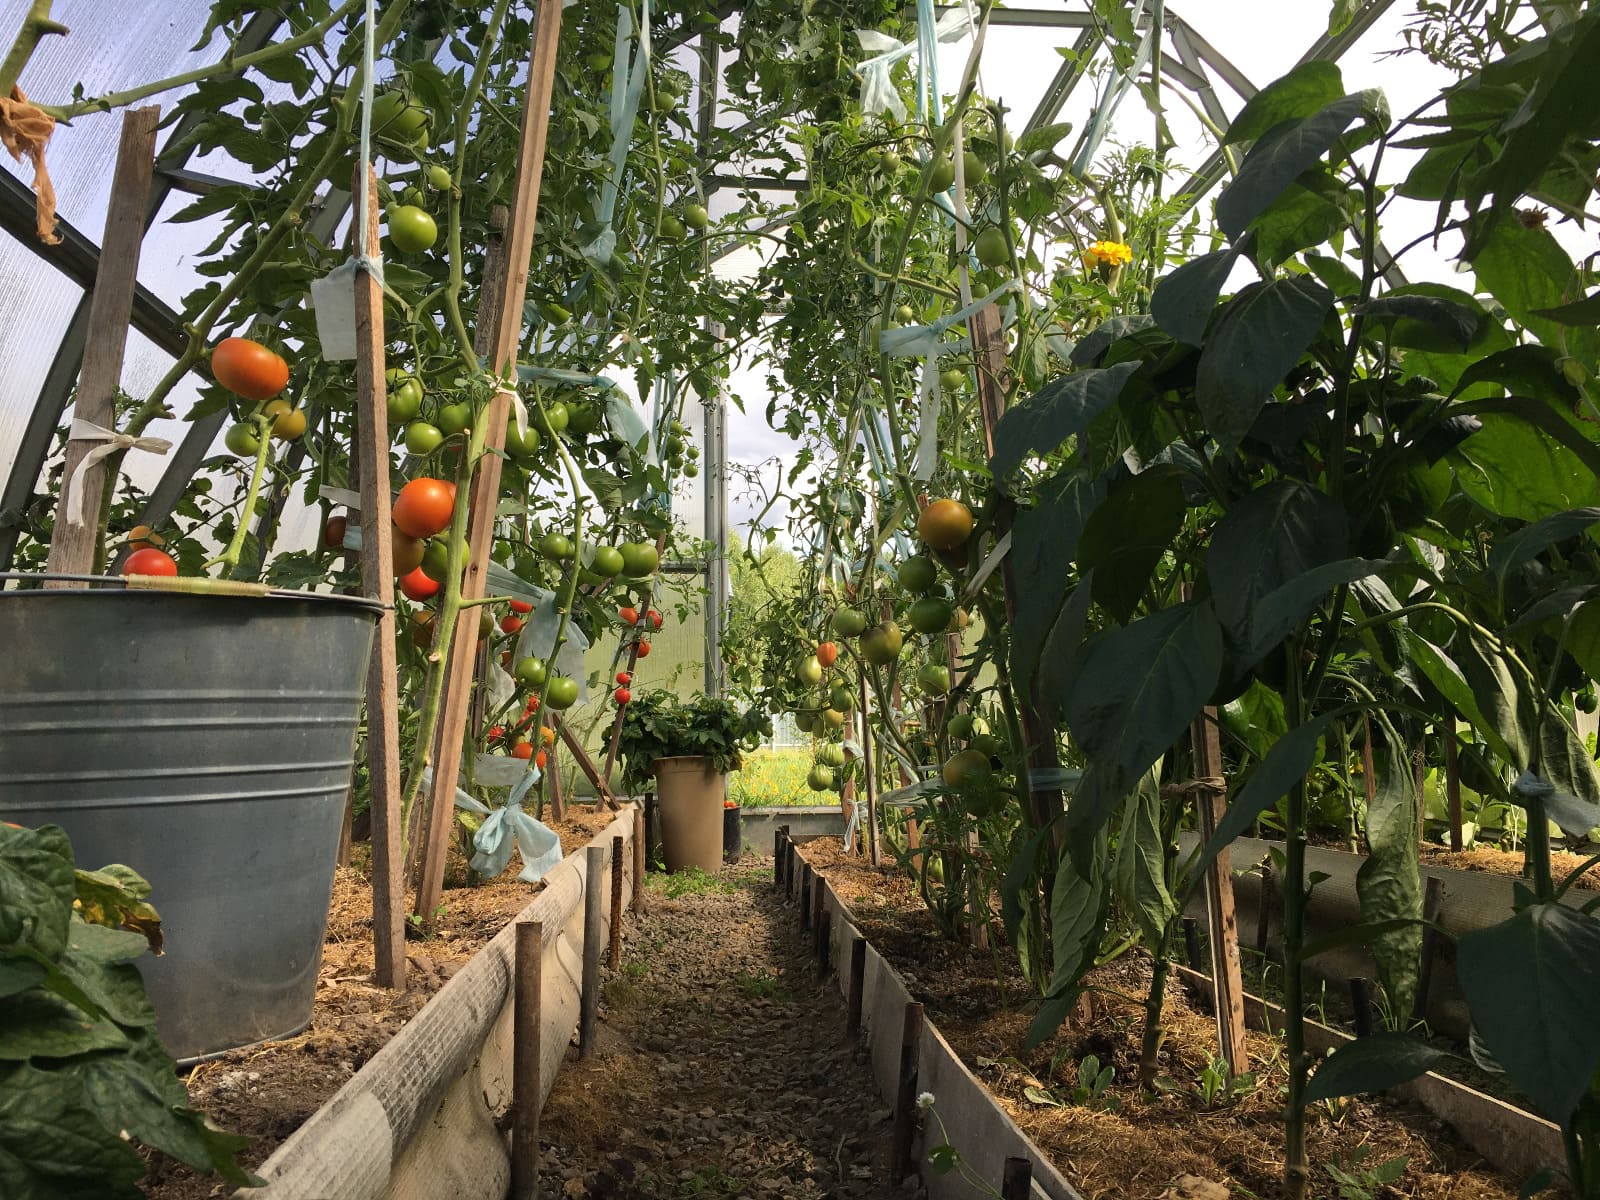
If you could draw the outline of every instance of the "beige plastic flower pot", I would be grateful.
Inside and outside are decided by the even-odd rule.
[[[723,863],[723,803],[726,776],[713,770],[707,757],[700,756],[658,758],[652,766],[656,775],[664,858],[667,870],[672,873],[694,868],[715,874]]]

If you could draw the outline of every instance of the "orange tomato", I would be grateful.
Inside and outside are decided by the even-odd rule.
[[[403,593],[411,600],[420,602],[429,599],[440,590],[441,585],[429,577],[419,567],[399,579],[399,585]]]
[[[630,607],[623,607],[618,610],[619,619],[624,624],[631,627],[637,624],[639,615],[637,609]]]
[[[324,545],[330,548],[342,547],[347,528],[347,518],[341,514],[329,518],[325,525],[323,537]]]
[[[533,755],[533,748],[530,742],[522,741],[513,746],[511,750],[512,757],[524,760],[530,759]]]
[[[542,770],[545,768],[547,761],[547,755],[545,750],[541,749],[534,755],[534,762],[536,766]]]
[[[543,726],[540,732],[541,742],[546,746],[550,746],[554,744],[556,737],[555,731],[547,726]]]
[[[830,641],[819,644],[816,650],[816,657],[819,663],[824,669],[831,668],[838,659],[838,650],[836,644]]]
[[[396,498],[392,508],[392,521],[402,532],[413,538],[428,538],[442,531],[450,524],[455,498],[455,487],[453,483],[429,477],[423,477],[407,482]]]
[[[212,372],[218,383],[243,398],[258,402],[272,399],[282,392],[289,382],[289,365],[280,355],[253,340],[230,336],[215,346],[212,356]]]
[[[953,550],[964,544],[972,532],[974,525],[973,517],[969,509],[958,500],[942,499],[933,502],[924,509],[918,520],[918,535],[925,544],[936,550]]]
[[[648,657],[652,647],[648,641],[641,640],[638,644],[637,649],[637,657],[641,658]]]

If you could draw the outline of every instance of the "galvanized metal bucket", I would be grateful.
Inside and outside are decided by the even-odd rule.
[[[310,1021],[373,630],[381,609],[375,602],[323,594],[203,595],[74,585],[71,589],[0,591],[0,644],[8,661],[0,691],[0,818],[27,825],[58,824],[69,834],[80,867],[125,863],[150,879],[166,937],[166,954],[139,961],[157,1014],[157,1029],[173,1057],[188,1060],[299,1031]]]

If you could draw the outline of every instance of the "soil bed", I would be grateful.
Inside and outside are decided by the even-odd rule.
[[[1215,1024],[1174,984],[1167,989],[1164,1017],[1168,1032],[1160,1060],[1161,1091],[1141,1096],[1137,1073],[1151,960],[1141,951],[1130,952],[1091,973],[1088,999],[1054,1038],[1034,1051],[1024,1050],[1030,989],[1009,963],[1002,993],[993,953],[954,942],[939,933],[910,882],[893,869],[874,868],[832,838],[807,842],[801,851],[851,910],[867,938],[890,960],[964,1061],[1086,1199],[1157,1200],[1191,1193],[1173,1187],[1181,1175],[1212,1181],[1238,1197],[1281,1197],[1282,1132],[1280,1087],[1286,1080],[1281,1042],[1253,1030],[1247,1037],[1256,1086],[1233,1104],[1205,1105],[1198,1084],[1215,1051]],[[1515,1200],[1520,1186],[1488,1165],[1435,1117],[1420,1108],[1380,1098],[1357,1097],[1330,1111],[1322,1106],[1309,1111],[1308,1145],[1313,1168],[1311,1196],[1333,1200],[1341,1194],[1326,1167],[1370,1169],[1402,1156],[1408,1160],[1404,1175],[1393,1184],[1372,1186],[1373,1198],[1411,1197],[1420,1200]],[[1072,1104],[1080,1061],[1091,1054],[1116,1073],[1100,1104]]]
[[[772,888],[770,858],[710,876],[650,876],[644,917],[628,920],[622,969],[603,986],[595,1055],[582,1061],[570,1050],[541,1116],[542,1196],[652,1200],[819,1197],[858,1200],[922,1193],[897,1189],[887,1179],[890,1109],[879,1098],[860,1051],[846,1034],[844,1007],[832,982],[821,982],[794,909],[785,907]]]
[[[432,936],[408,930],[406,991],[396,993],[378,987],[373,983],[372,896],[367,869],[370,846],[356,845],[353,866],[336,870],[312,1024],[298,1036],[235,1050],[195,1066],[185,1079],[193,1103],[217,1126],[252,1138],[240,1161],[254,1169],[390,1040],[442,985],[516,914],[529,905],[542,886],[517,880],[522,865],[516,855],[500,879],[467,888],[467,858],[454,844],[447,860],[443,908]],[[156,1152],[142,1187],[152,1200],[191,1200],[231,1194],[230,1188]],[[614,818],[614,812],[577,809],[552,826],[560,836],[564,856],[579,850]]]

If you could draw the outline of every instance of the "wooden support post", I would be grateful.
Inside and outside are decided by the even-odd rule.
[[[1225,847],[1207,868],[1205,881],[1212,976],[1215,982],[1216,1014],[1220,1056],[1227,1060],[1235,1076],[1249,1071],[1237,923],[1232,883],[1230,853]],[[1222,779],[1222,763],[1216,708],[1206,707],[1192,729],[1196,781],[1215,781],[1218,786],[1200,787],[1195,796],[1202,845],[1209,843],[1226,808],[1226,794]]]
[[[539,1193],[539,1129],[542,1100],[540,1073],[541,1048],[543,924],[537,921],[521,921],[516,925],[514,966],[512,1144],[511,1200],[536,1200]]]
[[[813,898],[812,902],[813,922],[813,950],[818,966],[819,978],[826,978],[830,964],[831,923],[828,917],[825,902],[826,888],[825,879],[819,872],[813,876]]]
[[[557,757],[557,746],[553,741],[546,749],[546,765],[544,775],[553,820],[562,821],[566,814],[566,808]],[[545,722],[545,717],[540,720],[540,745],[543,745],[543,729],[548,727]]]
[[[913,1151],[918,1115],[916,1102],[918,1077],[918,1051],[924,1023],[923,1004],[909,1001],[904,1008],[897,1091],[893,1115],[891,1181],[898,1184],[914,1172]]]
[[[809,862],[802,865],[800,878],[799,915],[800,927],[802,931],[808,931],[811,927],[811,905],[813,870]]]
[[[783,885],[782,871],[783,833],[782,829],[775,829],[773,836],[773,880],[775,888],[781,889]]]
[[[866,811],[865,830],[865,839],[870,862],[875,866],[880,865],[879,828],[877,808],[877,785],[869,693],[864,672],[859,681],[860,688],[859,707],[861,716],[863,769]]]
[[[1005,1161],[1002,1178],[1001,1195],[1002,1200],[1030,1200],[1032,1189],[1032,1168],[1031,1161],[1024,1157],[1008,1157]]]
[[[1357,1037],[1369,1036],[1374,1031],[1374,1016],[1370,981],[1364,978],[1351,978],[1348,983],[1354,1016],[1354,1026]]]
[[[160,107],[152,106],[125,111],[89,314],[86,339],[72,417],[114,432],[116,390],[120,382],[137,281],[139,258],[154,169],[154,155]],[[79,465],[105,441],[77,440],[69,433],[62,470],[60,495],[45,569],[52,574],[89,574],[93,568],[107,463],[103,455],[79,475]],[[78,524],[68,518],[75,502],[82,515]],[[48,586],[75,587],[79,584],[63,582]]]
[[[847,1030],[851,1035],[859,1034],[861,1028],[864,994],[864,979],[866,956],[866,939],[858,933],[852,933],[850,947],[849,977],[847,995]]]
[[[612,841],[611,895],[608,964],[611,971],[619,971],[621,963],[621,934],[623,907],[624,861],[624,848],[622,835],[614,835]]]
[[[529,70],[505,248],[504,269],[487,356],[490,370],[505,378],[515,367],[523,320],[561,24],[562,0],[536,0]],[[458,622],[454,644],[449,650],[430,803],[430,830],[416,910],[429,928],[439,900],[473,676],[477,622],[471,619]],[[501,454],[512,394],[499,390],[479,417],[487,424],[484,455],[476,467],[468,523],[468,560],[460,591],[465,601],[484,596],[503,464]]]
[[[571,752],[579,768],[594,786],[598,803],[603,803],[614,811],[620,810],[620,804],[609,786],[609,781],[602,779],[597,766],[582,744],[572,732],[569,723],[559,716],[553,716],[555,727],[561,738]]]
[[[992,458],[994,450],[993,432],[1006,408],[1009,379],[998,304],[989,304],[969,319],[969,330],[976,366],[977,386],[986,458]],[[1060,766],[1055,727],[1043,719],[1036,688],[1031,680],[1014,680],[1024,737],[1028,744],[1028,766],[1030,770],[1054,770]],[[1054,820],[1065,810],[1061,791],[1053,789],[1033,789],[1024,801],[1034,828],[1041,829],[1054,822],[1052,840],[1059,851],[1064,835],[1062,824]],[[1007,554],[1000,564],[1007,622],[1015,625],[1017,604],[1012,555]],[[1002,498],[995,511],[994,538],[1003,539],[1012,529],[1014,505],[1009,499]]]
[[[347,793],[341,825],[337,861],[339,867],[348,867],[350,863],[353,835],[353,787]]]
[[[656,851],[658,847],[657,834],[659,817],[654,793],[647,790],[644,800],[646,857],[648,862],[658,861]]]
[[[1464,850],[1458,737],[1454,718],[1448,720],[1445,732],[1445,762],[1450,850],[1458,853]]]
[[[1270,917],[1275,906],[1274,879],[1272,864],[1270,859],[1264,859],[1260,864],[1258,870],[1261,879],[1259,900],[1257,906],[1257,926],[1255,940],[1255,949],[1264,960],[1268,951]]]
[[[1439,935],[1436,927],[1440,919],[1442,904],[1443,882],[1438,876],[1429,876],[1426,880],[1423,910],[1423,918],[1426,923],[1423,927],[1418,984],[1415,996],[1412,1017],[1414,1021],[1426,1020],[1430,989],[1438,947]]]
[[[369,772],[375,978],[379,986],[403,990],[406,980],[405,931],[406,888],[401,809],[401,764],[390,484],[390,431],[387,411],[383,299],[380,282],[364,269],[355,274],[356,366],[356,432],[352,458],[358,460],[362,546],[360,556],[363,594],[384,606],[374,636],[366,685],[366,752]],[[365,187],[367,195],[366,245],[378,247],[380,206],[374,171],[357,167],[351,188]]]
[[[584,926],[582,954],[579,1033],[579,1056],[586,1059],[593,1054],[595,1023],[598,1005],[603,913],[601,887],[607,856],[606,847],[590,845],[585,850]]]
[[[633,856],[633,889],[632,909],[635,915],[642,915],[645,907],[644,896],[647,867],[645,847],[645,821],[642,807],[635,807],[634,814]]]

